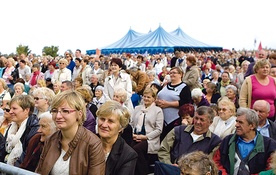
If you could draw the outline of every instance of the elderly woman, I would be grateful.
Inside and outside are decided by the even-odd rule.
[[[171,78],[171,82],[164,86],[160,92],[158,93],[156,102],[157,106],[161,107],[163,111],[164,117],[164,125],[163,130],[161,136],[161,141],[166,136],[168,132],[176,126],[181,125],[181,119],[179,115],[178,114],[179,107],[183,105],[183,104],[190,103],[191,101],[191,92],[189,87],[183,82],[182,81],[183,72],[182,72],[181,68],[177,67],[172,67],[169,73]]]
[[[234,85],[229,85],[227,86],[226,87],[226,97],[228,97],[228,99],[234,103],[237,110],[239,107],[238,94],[238,90],[236,86]]]
[[[55,70],[52,76],[51,81],[53,85],[56,82],[60,82],[60,83],[66,80],[67,80],[71,81],[72,77],[71,78],[72,72],[70,71],[71,70],[65,67],[68,65],[68,61],[65,59],[63,58],[58,61],[58,66],[59,68]]]
[[[15,84],[14,87],[14,92],[15,90],[14,96],[23,95],[27,95],[27,93],[23,91],[25,90],[24,84],[23,84],[19,82]]]
[[[105,103],[99,108],[97,112],[98,120],[98,130],[102,143],[105,155],[106,165],[106,171],[105,175],[120,175],[118,174],[127,175],[134,175],[137,158],[137,154],[124,140],[120,135],[124,128],[128,125],[130,117],[128,110],[119,103],[115,101],[110,100]]]
[[[248,66],[250,63],[249,61],[245,60],[244,60],[241,65],[242,68],[240,73],[237,74],[236,83],[236,84],[238,88],[239,89],[240,89],[244,80],[244,77],[246,72],[248,68]]]
[[[54,92],[50,89],[45,87],[41,87],[34,90],[33,95],[35,101],[35,105],[34,114],[37,115],[38,118],[40,118],[40,115],[45,112],[50,111],[50,106],[52,101],[55,96]]]
[[[10,125],[12,121],[12,117],[9,112],[10,112],[9,102],[8,102],[5,107],[4,109],[3,107],[4,115],[2,116],[0,116],[0,133],[4,136],[6,136],[7,130],[8,130]]]
[[[92,96],[88,89],[85,87],[80,87],[75,90],[80,93],[82,97],[85,102],[86,110],[86,119],[84,123],[83,124],[84,127],[89,130],[95,134],[96,134],[96,120],[89,108],[89,104],[92,100]]]
[[[41,68],[39,64],[37,63],[33,65],[32,68],[32,72],[29,82],[30,87],[33,88],[31,87],[35,87],[37,86],[38,80],[44,80],[44,75],[40,70]]]
[[[193,55],[189,55],[186,59],[187,69],[186,67],[186,72],[183,78],[183,82],[188,85],[191,91],[195,88],[202,88],[202,87],[199,81],[200,79],[200,74],[199,69],[196,64],[197,60],[195,56]]]
[[[226,98],[224,98],[218,102],[218,114],[219,116],[214,117],[214,118],[213,122],[209,128],[209,130],[217,135],[222,139],[229,135],[234,133],[235,132],[236,118],[236,110],[235,106],[233,102]]]
[[[14,67],[15,65],[15,60],[11,57],[7,59],[6,64],[6,69],[5,67],[2,73],[2,77],[5,81],[8,87],[12,90],[13,90],[13,86],[15,83],[17,78],[19,78],[19,73],[18,69]]]
[[[254,74],[246,78],[242,85],[239,98],[239,103],[240,107],[243,107],[252,108],[255,101],[260,99],[265,100],[270,103],[270,113],[268,117],[270,119],[273,121],[275,120],[274,116],[275,114],[275,110],[274,101],[276,98],[276,92],[275,79],[269,75],[270,68],[270,64],[268,60],[264,59],[256,62],[253,69],[254,70]]]
[[[200,88],[196,88],[191,91],[191,96],[195,107],[197,108],[201,106],[210,106],[210,104],[206,98],[205,97],[201,89]]]
[[[96,174],[103,175],[105,171],[105,162],[102,144],[99,138],[94,134],[82,126],[84,121],[86,120],[86,110],[85,103],[82,97],[78,92],[72,91],[64,91],[55,97],[51,105],[51,113],[54,121],[59,131],[56,132],[47,139],[44,146],[39,163],[36,171],[42,175],[46,175],[50,174],[54,175],[65,174]]]
[[[201,151],[196,151],[186,154],[184,154],[178,161],[178,165],[181,171],[181,174],[185,174],[198,175],[202,174],[207,175],[218,175],[218,170],[215,163],[213,161],[208,155]]]
[[[100,85],[98,85],[95,90],[95,95],[94,93],[95,97],[93,98],[93,102],[91,102],[97,106],[98,109],[102,104],[104,104],[106,100],[106,99],[104,95],[103,96],[104,87]]]
[[[39,122],[39,126],[38,133],[32,137],[29,143],[26,153],[26,155],[23,161],[20,166],[20,168],[21,168],[34,172],[38,164],[40,157],[44,144],[45,140],[51,135],[55,132],[57,131],[56,125],[52,119],[52,114],[51,116],[50,112],[46,112],[42,114],[41,115]]]
[[[12,118],[12,122],[10,127],[7,132],[6,147],[6,152],[7,156],[5,158],[5,162],[7,162],[7,164],[18,166],[21,164],[25,156],[25,153],[27,149],[30,139],[34,136],[38,129],[39,128],[37,116],[33,115],[34,106],[34,102],[33,98],[29,95],[21,95],[19,96],[13,97],[10,102],[10,112],[9,112]]]
[[[192,125],[193,123],[193,119],[195,111],[194,106],[191,104],[186,104],[182,105],[179,109],[178,115],[182,118],[182,125]]]
[[[162,131],[163,127],[164,118],[163,113],[161,108],[155,105],[156,95],[156,91],[150,88],[146,88],[143,93],[143,99],[144,103],[136,107],[132,115],[132,120],[131,124],[134,129],[133,139],[132,146],[134,150],[138,153],[138,158],[136,166],[135,174],[140,175],[147,175],[149,172],[148,168],[150,163],[148,161],[150,156],[155,154],[157,161],[157,153],[160,147],[160,135]]]
[[[11,96],[8,90],[8,87],[4,79],[0,78],[0,106],[1,108],[5,108],[5,107],[7,103],[7,102],[11,100]]]
[[[125,89],[127,93],[127,98],[124,104],[126,105],[128,109],[133,110],[133,105],[131,101],[132,89],[132,85],[130,75],[126,73],[121,71],[123,64],[120,58],[112,58],[110,62],[111,71],[111,75],[105,78],[104,89],[104,94],[107,99],[112,99],[115,91],[113,90],[117,87],[121,87]]]

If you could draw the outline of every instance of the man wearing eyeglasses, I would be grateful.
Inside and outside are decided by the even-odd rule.
[[[224,175],[238,175],[257,174],[269,167],[269,162],[271,153],[275,151],[276,146],[276,142],[272,139],[268,137],[263,136],[257,131],[259,119],[258,113],[252,109],[246,108],[239,108],[237,111],[236,126],[236,130],[235,134],[230,135],[224,138],[219,148],[215,153],[213,158],[218,168],[222,173]]]
[[[59,60],[58,65],[59,69],[56,69],[54,72],[51,80],[52,84],[55,84],[57,82],[62,82],[66,80],[71,81],[72,79],[72,75],[71,70],[65,67],[68,65],[68,61],[65,59],[63,58]]]

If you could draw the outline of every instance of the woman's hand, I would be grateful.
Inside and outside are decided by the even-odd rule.
[[[141,135],[133,134],[133,140],[135,140],[137,142],[141,142],[143,140],[147,140],[147,136],[143,135]]]
[[[156,105],[162,108],[166,108],[169,107],[168,102],[165,100],[158,100],[158,103],[157,101]]]

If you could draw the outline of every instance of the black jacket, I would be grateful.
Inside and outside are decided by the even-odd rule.
[[[106,162],[106,170],[105,175],[134,175],[136,164],[138,154],[124,141],[124,139],[119,136],[114,144]]]

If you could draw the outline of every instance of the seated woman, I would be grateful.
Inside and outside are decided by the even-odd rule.
[[[76,79],[75,77],[74,84],[74,89],[76,89],[80,87],[82,87],[83,83],[83,79],[81,77],[77,77]]]
[[[229,99],[230,100],[235,104],[236,109],[240,108],[239,107],[238,94],[238,90],[236,86],[232,85],[228,85],[227,87],[226,85],[226,95]]]
[[[132,114],[132,110],[131,112],[130,109],[126,107],[127,106],[123,103],[126,101],[127,97],[127,93],[124,88],[117,87],[114,91],[113,100],[118,102],[129,111],[130,115]],[[121,134],[121,137],[130,145],[131,145],[133,138],[133,129],[130,124],[127,124],[127,125],[124,129]]]
[[[205,97],[210,104],[217,104],[218,99],[221,97],[221,96],[217,90],[217,85],[215,83],[211,82],[210,82],[206,84],[205,94],[203,90],[203,92],[205,95]]]
[[[213,122],[209,128],[209,130],[217,135],[222,139],[228,135],[232,134],[235,132],[236,118],[236,109],[234,103],[231,101],[226,97],[225,97],[221,99],[218,104],[218,112],[219,116],[214,117],[214,118]]]
[[[10,112],[9,114],[10,110],[9,103],[8,101],[5,108],[3,108],[4,114],[3,116],[0,116],[0,132],[5,138],[8,129],[12,121],[12,118]]]
[[[133,149],[137,152],[138,156],[137,164],[136,165],[135,174],[140,175],[147,175],[149,172],[148,168],[150,163],[149,161],[150,155],[155,155],[157,159],[151,162],[154,163],[154,161],[158,160],[157,153],[160,147],[160,137],[163,127],[164,116],[161,108],[155,105],[156,96],[156,92],[150,88],[146,88],[143,93],[143,99],[144,103],[136,107],[132,115],[131,126],[134,128],[133,141],[131,145]]]
[[[38,118],[40,118],[40,115],[45,112],[50,111],[50,106],[52,102],[55,95],[54,91],[46,87],[39,87],[41,88],[36,88],[33,92],[33,96],[35,104],[34,114],[37,115]]]
[[[195,111],[194,106],[191,104],[186,104],[182,105],[179,109],[178,115],[182,118],[182,125],[192,125],[193,123],[193,119]]]
[[[102,143],[105,155],[106,164],[106,168],[105,175],[134,175],[137,158],[137,154],[124,140],[120,135],[124,128],[128,125],[130,117],[128,110],[119,103],[115,101],[111,100],[105,103],[99,108],[97,112],[98,120],[98,130]]]
[[[218,170],[215,164],[212,159],[210,159],[209,155],[206,154],[201,151],[195,151],[190,153],[189,153],[182,156],[178,161],[178,165],[181,171],[181,174],[187,174],[200,175],[198,174],[207,175],[218,175]]]
[[[5,158],[5,162],[7,162],[7,164],[12,165],[19,166],[22,162],[25,156],[26,150],[28,146],[30,140],[36,133],[39,127],[38,122],[38,118],[34,115],[33,114],[34,106],[34,102],[33,98],[29,95],[21,95],[19,96],[13,97],[10,102],[10,113],[12,117],[12,122],[7,132],[6,143],[6,152],[7,156]]]
[[[46,175],[50,174],[54,175],[67,174],[96,174],[103,175],[105,171],[105,162],[103,148],[101,141],[96,135],[82,126],[86,118],[86,110],[85,103],[81,95],[75,91],[64,91],[55,96],[51,105],[51,113],[56,125],[59,130],[49,137],[44,145],[40,160],[36,172],[42,175]]]
[[[23,161],[20,166],[20,168],[21,168],[34,172],[38,164],[40,157],[44,144],[45,140],[51,135],[55,132],[57,131],[56,125],[52,119],[52,114],[51,116],[50,112],[46,112],[42,114],[41,115],[39,122],[39,126],[38,133],[32,137],[29,143],[29,145],[26,152],[26,155]]]
[[[98,109],[102,104],[104,104],[106,100],[103,93],[104,89],[104,87],[100,85],[98,85],[95,90],[95,95],[94,93],[95,97],[93,99],[92,103],[96,105]]]
[[[23,95],[27,95],[27,94],[25,91],[24,93],[25,89],[24,90],[25,87],[23,86],[25,85],[19,82],[17,82],[14,86],[14,92],[15,90],[14,96]]]
[[[203,91],[199,88],[196,88],[191,91],[191,96],[194,104],[196,108],[200,107],[201,106],[210,106],[209,102],[207,100],[202,92]]]
[[[92,96],[90,92],[89,94],[89,90],[85,87],[79,87],[75,90],[78,92],[79,92],[83,99],[84,99],[86,108],[86,119],[84,123],[83,124],[84,127],[89,130],[95,134],[96,134],[96,120],[89,108],[89,106],[88,106],[92,99]]]

